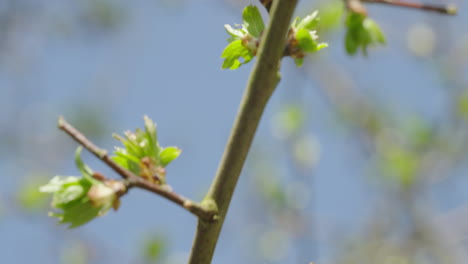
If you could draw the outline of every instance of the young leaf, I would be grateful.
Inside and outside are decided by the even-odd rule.
[[[91,186],[91,184],[87,179],[70,176],[68,177],[55,176],[50,182],[39,189],[42,192],[53,193],[52,206],[63,211],[59,213],[55,212],[50,212],[48,215],[59,218],[59,223],[70,223],[70,229],[84,224],[91,220],[98,215],[100,208],[96,208],[92,207],[86,194]]]
[[[76,149],[75,154],[75,162],[77,167],[85,178],[89,181],[93,183],[97,183],[99,182],[92,177],[93,171],[82,161],[81,156],[82,147],[80,146]]]
[[[319,19],[318,15],[318,11],[314,11],[313,13],[307,16],[303,19],[301,20],[297,26],[297,29],[305,29],[311,31],[309,30],[314,30],[317,26],[320,19]]]
[[[40,192],[53,193],[52,206],[58,208],[62,208],[67,206],[67,204],[85,196],[91,184],[85,179],[72,176],[65,177],[55,176],[49,183],[39,188]]]
[[[346,19],[347,31],[345,39],[345,45],[347,53],[353,56],[358,50],[360,48],[363,54],[366,55],[368,46],[374,46],[380,44],[385,44],[385,38],[383,33],[378,25],[374,21],[362,14],[353,13],[349,13]]]
[[[243,13],[243,22],[245,26],[248,33],[253,36],[257,38],[258,38],[264,29],[264,25],[263,20],[257,7],[252,5],[251,5],[244,8]]]
[[[298,67],[302,66],[304,56],[306,56],[306,53],[313,53],[319,50],[328,46],[326,43],[317,43],[318,36],[315,29],[317,27],[319,19],[318,16],[318,11],[314,11],[313,13],[307,16],[303,19],[297,18],[293,21],[290,27],[291,29],[288,38],[288,42],[286,48],[286,54],[291,57],[295,59],[295,62]]]
[[[181,150],[175,147],[165,147],[161,152],[159,157],[161,166],[165,167],[179,156],[181,152]]]
[[[372,43],[378,43],[385,44],[385,37],[379,26],[378,26],[376,22],[369,18],[366,18],[363,22],[363,26],[365,30],[369,33],[370,37]]]
[[[148,141],[148,156],[156,157],[159,153],[159,147],[157,139],[157,132],[155,123],[147,116],[144,116],[145,128],[146,132],[145,136]]]
[[[125,132],[125,138],[114,134],[115,138],[121,141],[125,148],[116,147],[112,159],[117,163],[137,175],[155,183],[160,184],[164,184],[164,167],[177,157],[181,151],[174,147],[165,148],[164,154],[162,148],[157,140],[157,132],[156,125],[149,117],[145,116],[144,118],[145,124],[145,131],[138,129],[133,132]]]
[[[56,217],[59,219],[59,224],[69,224],[68,228],[74,228],[78,227],[87,223],[98,216],[99,216],[100,208],[94,207],[89,203],[86,197],[82,199],[71,205],[65,210],[61,213],[55,213],[53,212],[49,213],[49,216]]]
[[[298,42],[298,44],[302,51],[309,52],[315,52],[317,49],[317,45],[314,39],[312,39],[312,37],[308,30],[304,28],[302,28],[298,30],[296,34],[296,38]]]
[[[236,29],[231,27],[231,26],[227,24],[223,26],[225,27],[227,33],[232,36],[228,39],[228,41],[229,43],[235,40],[242,39],[245,34],[246,36],[246,31],[243,29]]]
[[[247,63],[253,58],[253,55],[249,49],[242,45],[242,41],[241,40],[237,40],[232,42],[226,47],[221,56],[221,58],[225,58],[224,63],[223,61],[222,69],[224,69],[228,68],[234,70],[232,69],[236,69],[241,65]],[[244,62],[240,62],[240,58],[244,58]]]

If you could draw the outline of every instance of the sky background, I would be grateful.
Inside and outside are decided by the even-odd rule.
[[[183,263],[189,252],[197,220],[183,210],[161,198],[140,190],[133,190],[123,198],[120,209],[75,230],[67,230],[48,217],[45,210],[33,212],[23,210],[16,200],[18,191],[24,183],[38,178],[45,181],[54,175],[78,175],[73,159],[76,144],[56,128],[57,117],[62,114],[99,145],[110,150],[118,143],[109,135],[143,126],[143,115],[148,115],[157,123],[160,143],[164,146],[179,146],[183,154],[167,168],[168,181],[176,191],[195,200],[200,200],[209,187],[222,153],[253,63],[246,65],[235,71],[222,70],[220,55],[226,44],[227,35],[222,25],[241,23],[241,7],[250,2],[202,1],[115,1],[113,9],[96,14],[91,2],[49,1],[21,1],[25,5],[6,0],[0,4],[0,78],[0,170],[3,176],[0,188],[0,252],[5,263],[63,263],[64,250],[84,245],[93,257],[92,263],[141,263],[142,238],[154,235],[163,237],[166,242],[166,263]],[[468,42],[466,4],[458,0],[459,16],[451,17],[375,5],[369,6],[369,13],[381,26],[386,35],[388,44],[384,47],[372,48],[368,57],[346,55],[343,45],[344,30],[342,26],[322,37],[329,47],[297,69],[291,59],[285,58],[282,63],[282,79],[263,117],[246,169],[241,177],[212,263],[305,263],[286,253],[277,258],[259,260],[251,246],[268,220],[255,213],[261,205],[254,194],[252,170],[262,153],[274,157],[282,150],[274,126],[275,115],[284,104],[300,102],[305,108],[307,134],[312,136],[317,145],[319,159],[310,172],[304,172],[299,184],[313,176],[314,188],[309,190],[303,210],[316,216],[315,235],[322,243],[303,241],[300,245],[311,252],[309,261],[326,260],[333,252],[333,242],[337,235],[352,235],[359,230],[379,199],[379,191],[369,179],[369,169],[351,134],[341,128],[332,108],[320,91],[320,85],[334,75],[324,75],[318,68],[339,72],[364,95],[369,95],[397,118],[420,114],[430,120],[440,119],[447,106],[443,91],[445,84],[438,68],[441,60],[461,60],[457,74],[466,81],[468,69],[466,49]],[[468,198],[466,178],[457,177],[437,187],[432,198],[437,211],[443,212],[464,204]],[[86,152],[83,159],[94,169],[113,175],[105,166]],[[313,11],[314,1],[300,1],[297,13],[304,14]],[[465,46],[464,55],[450,57],[451,51]],[[408,47],[413,42],[422,49],[422,55]],[[295,245],[286,243],[283,249],[287,252]]]

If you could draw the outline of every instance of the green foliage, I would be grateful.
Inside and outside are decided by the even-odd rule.
[[[166,246],[166,241],[162,236],[154,235],[150,237],[149,237],[144,241],[143,250],[143,255],[145,259],[148,263],[158,263],[162,258],[163,257]]]
[[[361,50],[364,55],[367,55],[367,48],[370,46],[375,46],[381,44],[385,44],[385,37],[378,24],[371,19],[364,15],[356,13],[350,12],[346,19],[346,24],[347,30],[345,40],[345,44],[346,50],[348,54],[353,55],[357,53],[359,49]]]
[[[408,187],[412,186],[416,178],[419,167],[420,160],[418,156],[413,152],[407,149],[403,148],[399,146],[394,146],[388,145],[385,150],[383,154],[383,158],[381,162],[382,170],[391,179],[395,180],[402,187]]]
[[[259,11],[257,7],[250,5],[245,8],[243,12],[243,23],[245,26],[247,32],[253,36],[257,38],[260,37],[260,36],[264,29],[264,24],[261,16]]]
[[[48,198],[47,195],[39,191],[38,188],[43,182],[43,179],[38,177],[32,177],[25,181],[19,189],[16,197],[17,201],[22,208],[27,211],[33,212],[43,210],[47,205]]]
[[[179,156],[181,152],[181,150],[175,147],[167,147],[162,150],[159,156],[161,165],[164,167],[168,165],[168,164]]]
[[[225,58],[225,59],[222,66],[223,70],[228,68],[232,70],[239,68],[242,64],[245,64],[249,62],[253,59],[253,53],[247,48],[242,44],[242,40],[238,39],[229,44],[225,49],[220,57]],[[240,59],[241,57],[243,60],[242,62]]]
[[[145,131],[138,129],[134,132],[125,132],[123,137],[118,135],[114,135],[115,138],[122,142],[125,148],[116,147],[112,159],[120,165],[137,175],[156,183],[161,184],[165,184],[165,170],[164,168],[179,156],[181,152],[181,150],[175,147],[162,148],[157,141],[157,132],[155,123],[145,115],[144,119],[145,123]]]
[[[247,6],[243,12],[243,25],[237,25],[235,29],[229,25],[225,25],[225,29],[230,36],[228,40],[229,44],[224,50],[221,56],[224,60],[222,67],[224,69],[236,69],[242,65],[251,61],[256,54],[261,38],[262,33],[264,29],[264,22],[256,6]],[[287,51],[285,55],[292,56],[295,60],[297,66],[301,66],[306,53],[313,53],[328,46],[326,43],[316,43],[317,37],[315,28],[317,27],[319,21],[317,10],[301,20],[298,18],[292,23],[290,32],[288,37],[288,41],[285,45]]]
[[[223,69],[236,69],[242,65],[250,62],[256,53],[260,36],[264,29],[264,25],[263,20],[257,7],[253,6],[247,6],[243,12],[243,25],[236,25],[237,29],[233,28],[229,25],[225,25],[226,32],[232,36],[228,39],[229,45],[224,50],[221,57],[225,59],[222,66]]]
[[[467,92],[463,92],[457,99],[457,103],[456,107],[457,113],[460,117],[466,120],[468,119],[468,94]]]
[[[51,206],[58,210],[58,212],[50,212],[49,215],[58,218],[60,224],[69,224],[69,228],[74,228],[82,225],[90,221],[96,217],[106,214],[110,208],[118,201],[117,190],[108,186],[92,177],[93,171],[83,163],[80,157],[81,147],[76,150],[76,162],[77,166],[82,173],[82,177],[69,176],[65,177],[61,176],[57,176],[51,179],[49,183],[39,188],[40,192],[51,193],[53,196]]]
[[[298,104],[287,104],[281,107],[283,108],[275,114],[273,121],[273,125],[275,130],[275,134],[282,138],[287,139],[291,139],[296,136],[297,136],[300,131],[303,127],[306,118],[304,109]]]
[[[343,1],[340,0],[336,1],[326,1],[320,4],[316,9],[320,11],[320,22],[317,28],[322,34],[326,33],[335,29],[341,26],[342,22],[342,16],[344,12],[344,8]]]
[[[295,59],[296,66],[301,67],[303,62],[303,59],[307,53],[314,53],[326,47],[328,47],[328,43],[318,43],[317,41],[318,37],[315,30],[319,22],[318,11],[316,11],[311,14],[307,16],[302,20],[298,17],[293,21],[288,42],[288,51],[289,55]]]

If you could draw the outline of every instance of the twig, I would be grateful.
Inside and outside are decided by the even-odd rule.
[[[408,1],[392,0],[361,0],[362,2],[386,4],[394,6],[404,7],[417,9],[436,12],[449,15],[454,15],[458,12],[456,6],[452,5],[439,5],[427,4],[419,2]]]
[[[212,200],[217,206],[219,210],[219,220],[211,223],[199,220],[188,264],[210,264],[226,214],[240,174],[265,107],[279,82],[279,65],[286,43],[286,37],[297,0],[274,0],[272,5],[270,21],[259,48],[257,60],[251,74],[235,121],[215,178],[205,199]]]
[[[138,187],[159,195],[179,205],[198,217],[206,221],[213,221],[216,217],[218,211],[207,208],[200,204],[194,202],[172,191],[168,185],[158,185],[148,181],[136,175],[115,162],[108,156],[107,151],[98,147],[88,139],[79,131],[70,124],[61,116],[58,121],[58,127],[72,137],[76,141],[88,150],[111,168],[118,174],[127,181],[129,187]]]

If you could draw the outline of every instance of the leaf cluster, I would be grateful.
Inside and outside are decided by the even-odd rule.
[[[224,60],[222,67],[224,69],[236,69],[252,60],[255,56],[260,43],[262,39],[262,34],[265,27],[262,17],[257,7],[252,5],[246,7],[243,11],[243,24],[233,27],[229,25],[225,25],[225,29],[230,36],[228,40],[229,44],[224,50],[221,56]],[[306,54],[315,52],[323,48],[329,46],[325,43],[317,43],[318,37],[315,30],[319,20],[317,10],[303,19],[296,18],[291,25],[285,45],[285,56],[290,56],[294,58],[297,66],[302,65],[302,60]]]
[[[48,184],[41,186],[39,190],[46,193],[52,193],[53,196],[51,206],[59,211],[51,212],[48,215],[59,218],[59,224],[69,224],[69,228],[74,228],[82,225],[90,221],[96,217],[104,215],[113,207],[117,210],[118,200],[118,192],[125,188],[121,183],[118,188],[112,188],[103,182],[93,178],[94,172],[87,166],[83,163],[80,157],[81,151],[81,146],[76,151],[75,159],[76,163],[83,177],[69,176],[56,176],[50,180]]]
[[[287,50],[286,54],[294,58],[297,66],[301,66],[306,53],[315,53],[323,48],[328,47],[327,43],[317,43],[318,36],[315,29],[316,29],[320,20],[318,16],[318,11],[316,11],[311,14],[307,16],[302,20],[298,17],[293,21],[289,34]]]
[[[40,192],[50,193],[53,195],[51,206],[57,210],[50,213],[50,216],[57,217],[60,223],[68,223],[70,228],[78,227],[90,221],[96,217],[106,214],[111,208],[118,209],[120,202],[119,198],[127,191],[127,182],[107,179],[100,174],[91,170],[88,166],[84,164],[80,157],[82,148],[78,147],[75,157],[76,165],[81,173],[81,177],[73,176],[57,176],[51,179],[49,183],[39,188]],[[156,125],[152,120],[145,116],[145,131],[138,129],[134,132],[125,132],[123,136],[113,135],[123,143],[123,147],[116,147],[112,159],[118,164],[136,175],[144,178],[152,183],[159,184],[165,184],[165,167],[180,155],[181,150],[175,147],[162,148],[157,141],[157,136]]]
[[[382,45],[386,43],[385,37],[382,31],[377,23],[363,14],[351,12],[349,12],[346,18],[346,23],[347,30],[345,38],[345,47],[348,54],[352,55],[356,54],[360,50],[365,55],[367,55],[367,48],[370,46]]]
[[[160,146],[157,140],[157,132],[155,123],[145,115],[144,119],[145,125],[145,130],[136,129],[136,132],[125,132],[123,137],[118,135],[114,135],[115,138],[122,142],[124,147],[116,147],[112,159],[117,163],[137,175],[157,184],[165,184],[165,167],[180,155],[181,150],[175,147],[168,147],[164,148]]]

